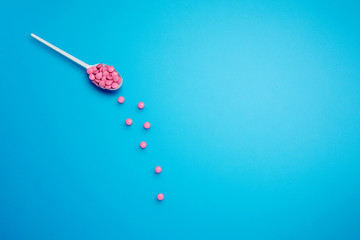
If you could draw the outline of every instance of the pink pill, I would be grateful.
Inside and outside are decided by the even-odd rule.
[[[96,83],[98,83],[102,80],[98,79],[95,79],[94,82]]]
[[[156,168],[155,166],[155,171],[156,173],[160,173],[162,170],[163,169],[159,166],[157,166]]]
[[[121,96],[118,98],[118,102],[122,104],[123,102],[124,104],[125,98],[122,96]]]
[[[144,128],[147,129],[149,129],[151,125],[149,122],[145,122],[144,124]]]
[[[110,89],[112,87],[109,85],[105,85],[105,89]]]
[[[111,87],[114,89],[118,89],[119,88],[119,84],[117,83],[112,83]]]
[[[141,109],[143,109],[145,105],[143,102],[139,102],[138,104],[138,108]]]
[[[117,76],[112,76],[113,81],[118,82],[119,80],[119,76],[115,75]]]
[[[105,77],[109,80],[112,80],[114,78],[112,76],[108,75]]]
[[[161,193],[160,192],[157,196],[157,198],[160,202],[161,201],[164,199],[164,195]]]
[[[119,75],[118,72],[114,71],[111,73],[112,77],[114,77]]]
[[[147,144],[145,141],[143,141],[140,143],[140,147],[143,149],[146,148]]]
[[[106,77],[104,76],[102,76],[101,80],[104,81],[106,81]]]
[[[113,81],[109,80],[106,80],[105,83],[107,85],[111,85]]]
[[[109,72],[108,71],[104,71],[103,74],[103,76],[108,76],[109,74]]]
[[[99,70],[94,70],[96,71],[93,71],[94,76],[95,75],[100,72]]]
[[[128,118],[127,120],[126,118],[126,125],[130,126],[131,124],[132,126],[132,121],[133,123],[132,119]]]
[[[102,77],[102,73],[100,72],[96,74],[96,78],[99,79],[103,78]]]
[[[94,72],[92,71],[94,71],[92,67],[87,69],[87,73],[90,74]]]
[[[108,66],[108,72],[110,72],[110,73],[114,71],[114,67],[112,66]]]
[[[98,64],[96,67],[99,69],[104,65],[102,64]]]
[[[104,81],[100,81],[99,84],[100,87],[104,88],[105,86],[105,82]]]
[[[95,79],[95,75],[94,74],[90,74],[89,77],[90,80],[94,80]]]
[[[106,66],[101,68],[101,72],[103,72],[107,71],[107,67]]]

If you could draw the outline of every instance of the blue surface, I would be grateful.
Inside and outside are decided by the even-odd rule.
[[[360,46],[360,5],[352,1],[200,1],[31,1],[27,2],[5,1],[1,4],[2,35],[1,39],[0,138],[0,239],[326,239],[360,239]],[[114,65],[124,77],[124,85],[118,93],[110,94],[100,91],[89,83],[83,70],[30,37],[31,31],[90,64],[102,62]],[[143,151],[138,147],[141,140],[148,141],[148,148]],[[165,200],[159,203],[155,198],[158,192],[164,192]],[[154,175],[153,170],[158,164],[164,168],[160,175]],[[126,127],[123,122],[129,117],[135,121],[132,127]],[[152,122],[151,130],[145,131],[142,127],[144,121]],[[142,112],[135,107],[140,100],[147,104]],[[122,106],[116,102],[119,95],[125,96],[126,102]]]

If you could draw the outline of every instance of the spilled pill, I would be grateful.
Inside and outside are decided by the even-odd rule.
[[[120,96],[118,99],[119,104],[120,103],[124,103],[125,99],[123,96]]]
[[[138,104],[138,108],[141,109],[143,109],[145,105],[143,102],[139,102]]]
[[[155,166],[155,171],[156,173],[160,173],[162,170],[163,169],[159,166],[157,166],[156,168]]]
[[[140,143],[140,147],[143,149],[146,148],[147,144],[145,141],[143,141]]]
[[[151,125],[150,124],[149,122],[145,122],[144,124],[144,128],[147,129],[149,129]]]
[[[164,195],[161,193],[160,192],[157,196],[157,198],[160,202],[161,201],[164,199]]]
[[[127,120],[126,118],[126,125],[130,126],[131,124],[132,126],[132,121],[133,123],[132,119],[128,118]]]

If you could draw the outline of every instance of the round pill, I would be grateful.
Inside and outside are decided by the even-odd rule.
[[[97,73],[95,77],[98,79],[101,79],[102,77],[102,73],[100,72],[98,73]]]
[[[115,75],[117,76],[112,76],[112,78],[114,82],[118,82],[119,78],[119,76]]]
[[[114,89],[118,89],[119,88],[119,84],[117,83],[112,83],[111,87]]]
[[[109,74],[109,72],[108,71],[104,71],[103,74],[103,76],[108,76]]]
[[[110,80],[114,79],[113,78],[112,76],[108,75],[105,77]]]
[[[138,108],[141,109],[143,109],[145,105],[143,102],[139,102],[138,104]]]
[[[128,118],[127,120],[126,118],[126,125],[130,126],[131,124],[132,126],[132,121],[133,123],[132,119]],[[145,142],[145,144],[146,144],[146,143]]]
[[[91,67],[87,69],[87,73],[90,74],[94,72],[92,71],[94,71],[92,67]]]
[[[143,141],[140,143],[140,147],[143,149],[146,148],[147,144],[145,141]]]
[[[104,81],[100,81],[99,84],[100,87],[104,88],[105,86],[105,82]]]
[[[155,166],[155,171],[156,173],[160,173],[162,170],[163,169],[159,166],[157,166],[156,168]]]
[[[102,67],[100,71],[103,72],[107,71],[107,67],[105,66],[103,67]]]
[[[110,89],[112,87],[109,85],[105,85],[105,89]]]
[[[98,64],[96,67],[99,69],[104,65],[102,64]]]
[[[119,74],[115,71],[114,71],[111,73],[112,77],[118,76]]]
[[[107,70],[109,71],[107,72],[111,72],[110,73],[114,71],[114,67],[113,66],[109,66]]]
[[[145,122],[144,124],[144,128],[147,129],[149,129],[151,125],[149,122]]]
[[[160,192],[157,196],[157,198],[160,202],[161,201],[164,199],[164,195],[161,193]]]
[[[120,96],[118,99],[119,104],[120,103],[124,103],[125,99],[123,96]]]
[[[106,80],[105,83],[107,85],[111,85],[113,81],[109,80]]]
[[[94,74],[90,74],[89,77],[90,80],[94,80],[95,79],[95,75]]]

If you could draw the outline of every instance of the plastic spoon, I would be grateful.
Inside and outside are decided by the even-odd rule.
[[[90,79],[95,85],[103,89],[108,90],[116,90],[120,88],[123,82],[121,76],[112,68],[104,64],[100,64],[90,65],[71,55],[62,50],[41,38],[36,35],[32,33],[31,32],[31,36],[49,47],[66,57],[78,64],[86,69]],[[97,72],[96,71],[102,75],[104,74],[99,80],[97,76],[101,75],[100,74],[95,77],[94,72]],[[113,71],[109,72],[107,70],[108,67]],[[104,84],[100,84],[103,80]],[[111,85],[107,83],[112,82]],[[117,83],[114,86],[113,83]],[[105,77],[105,79],[102,78]]]

